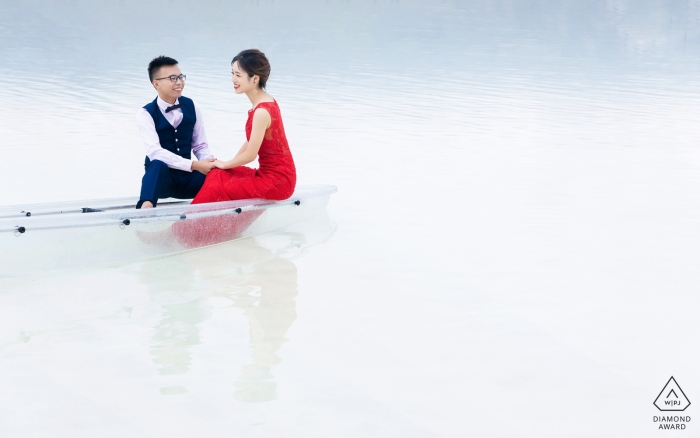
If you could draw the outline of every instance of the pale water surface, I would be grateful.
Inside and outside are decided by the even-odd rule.
[[[0,437],[378,436],[573,437],[658,436],[653,401],[672,374],[693,403],[700,396],[699,353],[700,312],[700,124],[700,1],[336,1],[60,1],[0,0],[0,145],[4,152],[0,167],[1,204],[136,195],[139,189],[144,154],[133,120],[136,110],[155,97],[146,77],[147,61],[161,53],[177,58],[188,77],[186,94],[203,106],[208,137],[216,156],[230,158],[243,141],[247,100],[232,93],[228,62],[241,49],[257,46],[268,54],[274,67],[268,90],[278,99],[302,183],[337,184],[327,216],[256,238],[150,261],[34,279],[0,281]],[[681,434],[697,434],[699,426],[692,421]],[[696,417],[698,403],[683,412]]]

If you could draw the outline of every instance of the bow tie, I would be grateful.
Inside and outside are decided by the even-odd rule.
[[[181,104],[176,104],[171,106],[166,109],[165,108],[165,113],[167,113],[176,109],[177,109],[181,108]]]

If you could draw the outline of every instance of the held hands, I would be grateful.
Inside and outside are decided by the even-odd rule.
[[[218,159],[213,162],[213,166],[220,169],[226,169],[225,164],[227,163]]]
[[[214,163],[219,160],[215,158],[210,158],[202,160],[192,162],[191,170],[198,171],[204,175],[208,174],[210,170],[214,169]]]

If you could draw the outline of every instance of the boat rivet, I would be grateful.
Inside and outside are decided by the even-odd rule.
[[[25,233],[26,229],[24,228],[26,227],[20,226],[18,227],[17,227],[14,233],[17,237],[21,234]]]
[[[26,216],[29,217],[31,216],[31,212],[26,212]]]
[[[297,200],[293,203],[298,206],[299,204],[300,206],[300,200]]]
[[[234,211],[239,214],[243,211],[242,210],[241,208],[236,208]]]
[[[182,220],[186,219],[186,215],[185,214],[181,214],[180,217],[181,221]]]
[[[121,229],[122,229],[126,228],[124,227],[130,225],[130,220],[128,219],[124,219],[119,225]]]

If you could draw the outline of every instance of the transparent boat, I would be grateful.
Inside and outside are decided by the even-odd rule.
[[[191,205],[189,200],[165,200],[153,209],[135,210],[136,198],[120,198],[0,207],[0,277],[12,277],[49,271],[106,265],[165,255],[265,233],[294,224],[324,213],[331,194],[337,191],[336,186],[326,185],[298,186],[293,196],[283,201],[253,199]]]

